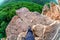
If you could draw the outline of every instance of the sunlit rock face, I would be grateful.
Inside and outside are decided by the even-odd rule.
[[[33,32],[35,38],[35,40],[52,40],[53,39],[55,34],[56,34],[56,30],[58,29],[59,26],[60,26],[60,22],[59,21],[52,20],[51,18],[44,14],[45,11],[44,12],[42,12],[43,14],[40,14],[38,12],[32,12],[27,9],[27,8],[24,7],[17,10],[16,10],[16,13],[17,15],[14,16],[8,25],[6,29],[7,40],[20,40],[27,35],[26,33],[28,29],[28,27],[30,26]],[[47,6],[45,6],[47,8],[47,10],[45,8],[46,12],[49,10],[49,8],[47,8]],[[52,8],[51,9],[52,10]],[[58,11],[57,11],[58,12]],[[43,14],[44,14],[44,15]],[[15,39],[16,38],[16,39]]]
[[[51,18],[51,19],[53,19],[53,20],[60,20],[60,6],[53,3],[50,3],[50,8],[48,10],[46,8],[43,8],[43,11],[42,11],[43,15],[45,15]],[[44,6],[45,7],[45,6]],[[47,7],[48,8],[48,7]],[[45,9],[45,10],[44,10]],[[47,11],[46,11],[47,10]]]

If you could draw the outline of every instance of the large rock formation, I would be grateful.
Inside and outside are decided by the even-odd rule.
[[[38,12],[30,12],[27,8],[22,8],[18,10],[16,12],[17,15],[12,18],[11,22],[8,25],[6,29],[6,34],[7,34],[7,40],[15,40],[14,37],[16,37],[16,40],[21,40],[21,38],[25,36],[25,34],[28,28],[28,26],[31,26],[33,32],[36,40],[51,40],[54,36],[56,32],[57,29],[60,25],[59,25],[60,23],[56,21],[56,24],[55,21],[50,18],[50,17],[47,17],[47,16],[38,13]],[[25,33],[23,33],[24,31]],[[21,36],[22,34],[23,36]],[[20,33],[23,33],[23,34]],[[24,34],[24,35],[23,34]],[[19,35],[19,36],[18,36]],[[17,36],[18,36],[18,37]],[[20,39],[19,38],[20,38]],[[50,38],[51,38],[51,39]]]

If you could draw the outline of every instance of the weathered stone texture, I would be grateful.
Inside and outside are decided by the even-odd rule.
[[[59,21],[56,21],[51,19],[51,15],[55,17],[57,16],[59,11],[56,11],[57,10],[57,8],[56,9],[54,9],[56,6],[51,6],[51,8],[50,11],[47,9],[46,13],[45,12],[43,14],[40,14],[38,12],[31,12],[27,8],[24,7],[24,8],[21,8],[22,9],[16,10],[16,14],[17,14],[17,16],[14,16],[8,25],[6,29],[6,34],[7,34],[7,40],[9,39],[9,40],[15,40],[14,37],[16,37],[16,40],[21,40],[22,37],[25,37],[26,32],[28,28],[28,26],[31,26],[33,32],[36,40],[51,40],[54,37],[55,34],[57,29],[60,25]],[[53,18],[53,19],[56,19],[56,18]],[[54,13],[55,15],[53,15]],[[47,13],[50,13],[50,14]],[[52,12],[52,11],[54,11]],[[43,15],[43,14],[45,14]],[[52,14],[50,15],[50,14]],[[50,16],[48,17],[48,16]],[[23,33],[21,34],[21,33]],[[52,4],[53,5],[53,4]],[[53,9],[53,10],[52,10]],[[52,11],[51,11],[52,10]],[[56,12],[55,11],[56,11]],[[56,13],[57,12],[57,13]],[[56,16],[55,15],[56,15]],[[16,35],[16,36],[15,35]],[[22,36],[21,36],[22,35]]]

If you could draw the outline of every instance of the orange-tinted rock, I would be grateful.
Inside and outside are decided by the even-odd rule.
[[[42,13],[45,15],[51,18],[51,19],[53,19],[53,20],[60,20],[60,8],[59,8],[59,5],[58,6],[55,4],[54,3],[50,3],[50,7],[48,11],[47,9],[45,10],[45,11],[43,10],[43,12]],[[47,11],[46,10],[47,10]],[[46,12],[45,12],[46,11]]]

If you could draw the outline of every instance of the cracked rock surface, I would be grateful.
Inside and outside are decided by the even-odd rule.
[[[54,36],[58,27],[60,26],[60,22],[58,21],[53,20],[49,17],[45,15],[41,14],[40,14],[37,12],[30,12],[27,8],[23,7],[24,8],[21,8],[17,10],[16,9],[16,14],[18,14],[14,16],[8,25],[6,29],[7,40],[20,40],[21,40],[23,36],[24,38],[25,36],[29,25],[31,27],[35,37],[35,40],[51,40]],[[15,39],[15,38],[16,38],[17,39]]]

